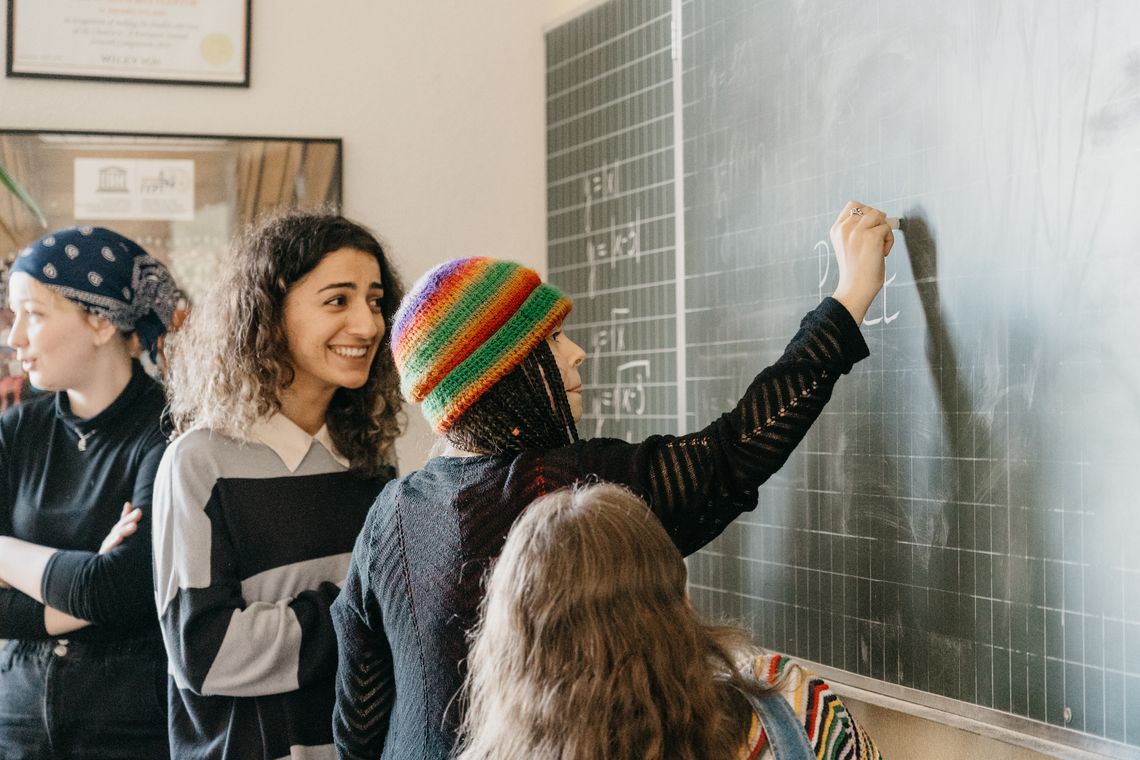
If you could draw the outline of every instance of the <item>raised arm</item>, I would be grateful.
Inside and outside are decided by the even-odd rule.
[[[222,475],[217,457],[202,445],[206,432],[195,440],[180,439],[164,455],[155,483],[154,534],[156,600],[164,641],[178,687],[201,695],[258,696],[292,691],[332,675],[336,662],[336,644],[329,609],[339,590],[334,583],[324,582],[316,589],[274,602],[248,602],[243,598],[236,551],[231,540],[215,487]]]
[[[783,465],[825,407],[840,376],[869,354],[857,324],[884,282],[882,260],[891,245],[890,231],[881,212],[853,203],[846,207],[831,230],[841,271],[835,298],[828,298],[802,320],[800,327],[776,362],[757,375],[735,407],[702,430],[682,437],[656,436],[635,447],[617,441],[598,447],[581,447],[584,469],[608,480],[627,483],[643,494],[684,554],[693,553],[718,535],[737,515],[756,506],[758,487]]]

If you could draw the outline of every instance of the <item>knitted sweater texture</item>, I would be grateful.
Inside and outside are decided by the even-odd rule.
[[[753,673],[758,681],[769,684],[781,683],[780,695],[789,702],[805,733],[815,757],[830,760],[883,760],[873,741],[859,725],[830,685],[794,661],[778,654],[766,654],[757,658],[753,664]],[[752,713],[745,744],[739,755],[739,760],[773,760],[774,753],[757,715]]]
[[[423,469],[387,485],[372,508],[355,547],[346,583],[331,612],[340,644],[333,738],[343,758],[447,758],[461,717],[454,698],[462,682],[467,646],[465,635],[475,621],[486,569],[500,552],[511,524],[527,505],[541,495],[590,478],[623,484],[645,498],[683,554],[693,553],[717,536],[737,515],[756,506],[759,485],[781,467],[825,405],[838,378],[869,353],[854,321],[840,303],[829,298],[806,316],[780,359],[755,378],[735,408],[698,432],[679,437],[658,435],[636,444],[610,439],[595,439],[548,451],[528,451],[517,455],[433,458]]]

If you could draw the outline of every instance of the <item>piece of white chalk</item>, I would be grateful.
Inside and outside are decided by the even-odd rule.
[[[902,221],[900,217],[889,216],[885,218],[890,229],[895,230],[899,230]]]

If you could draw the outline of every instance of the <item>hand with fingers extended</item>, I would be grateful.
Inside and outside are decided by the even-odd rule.
[[[885,258],[893,247],[894,238],[884,213],[865,204],[849,202],[831,227],[830,236],[838,262],[839,282],[833,297],[847,308],[857,324],[861,323],[869,306],[883,286],[885,273]]]
[[[106,554],[136,532],[141,518],[141,509],[133,508],[130,502],[125,502],[118,521],[104,539],[99,550],[99,554]]]

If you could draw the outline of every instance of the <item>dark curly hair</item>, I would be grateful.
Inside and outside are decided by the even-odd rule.
[[[284,314],[286,295],[290,288],[318,265],[326,254],[342,248],[353,248],[373,255],[379,265],[383,290],[381,309],[386,329],[366,383],[358,389],[338,388],[331,401],[325,420],[334,443],[356,473],[371,476],[390,471],[396,463],[394,443],[403,425],[403,400],[389,342],[392,318],[403,296],[403,286],[377,238],[365,228],[333,212],[292,210],[262,219],[237,238],[227,271],[202,304],[196,305],[184,329],[174,334],[168,344],[170,367],[168,387],[169,415],[177,433],[200,425],[237,439],[246,439],[253,422],[280,410],[280,391],[290,386],[295,375],[288,347]]]

